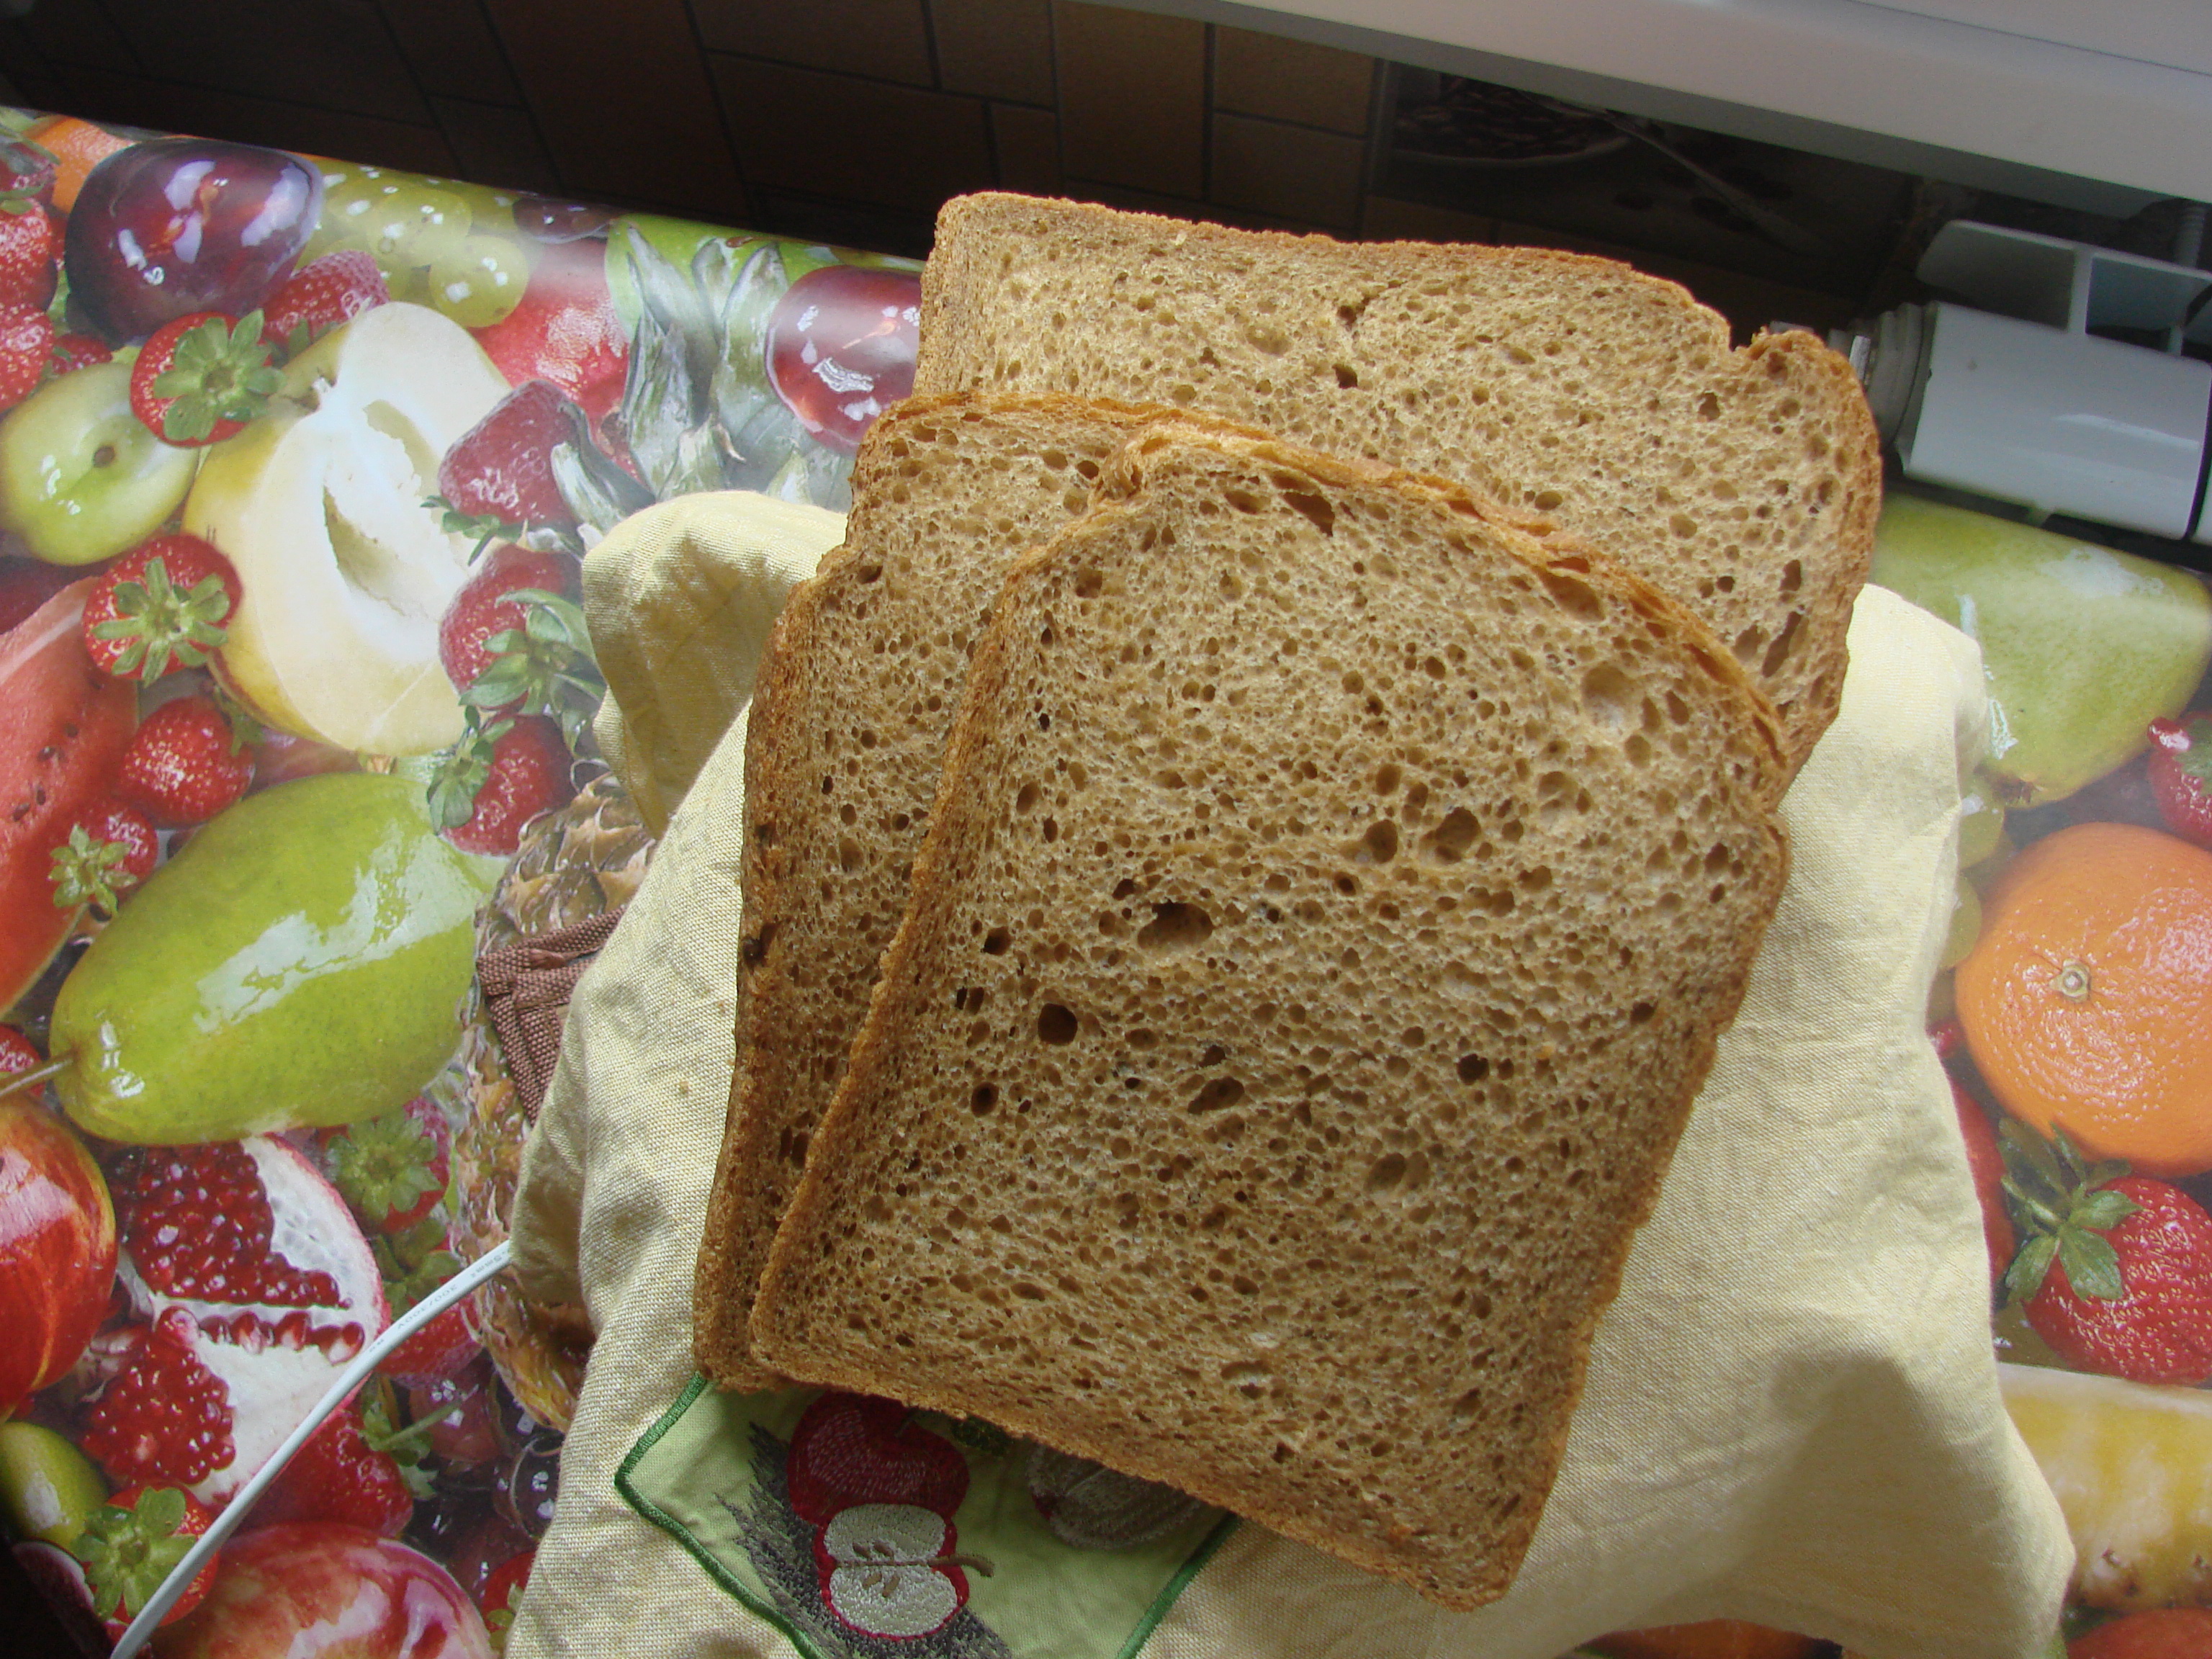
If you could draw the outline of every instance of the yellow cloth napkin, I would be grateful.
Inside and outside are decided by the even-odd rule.
[[[750,693],[770,626],[791,584],[812,571],[817,558],[843,537],[842,514],[750,492],[729,491],[685,495],[647,509],[625,521],[584,562],[583,605],[597,656],[611,690],[593,724],[599,745],[656,836],[665,833],[675,807]]]
[[[1515,1588],[1487,1609],[1456,1615],[1252,1526],[1241,1527],[1186,1587],[1151,1634],[1147,1655],[1545,1659],[1607,1629],[1735,1616],[1831,1638],[1874,1659],[2025,1659],[2047,1652],[2071,1558],[2062,1516],[2001,1404],[1987,1334],[1988,1267],[1961,1140],[1922,1018],[1952,899],[1960,778],[1981,749],[1985,704],[1972,642],[1882,589],[1859,599],[1842,713],[1785,801],[1795,868],[1751,984],[1595,1345],[1564,1465]],[[587,591],[631,592],[635,606],[592,614],[630,736],[625,774],[681,800],[643,887],[572,1004],[564,1051],[525,1161],[514,1218],[518,1265],[532,1295],[587,1306],[599,1334],[564,1455],[560,1503],[509,1641],[509,1655],[691,1659],[792,1654],[791,1640],[726,1592],[676,1537],[642,1517],[616,1490],[617,1468],[690,1382],[692,1268],[725,1117],[735,978],[744,721],[737,718],[692,776],[684,757],[708,748],[699,697],[661,706],[648,741],[641,698],[681,655],[712,655],[717,629],[758,640],[778,593],[809,561],[744,529],[730,539],[746,580],[676,566],[726,557],[714,532],[637,554],[624,526],[592,555]],[[719,596],[720,620],[672,622],[696,593]],[[635,636],[680,627],[680,653]]]

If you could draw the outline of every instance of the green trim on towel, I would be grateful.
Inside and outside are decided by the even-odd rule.
[[[1010,1438],[991,1426],[852,1396],[800,1389],[750,1395],[720,1394],[696,1375],[626,1455],[613,1483],[637,1514],[677,1539],[720,1587],[787,1638],[805,1659],[1135,1659],[1166,1613],[1237,1526],[1235,1517],[1163,1489]],[[793,1499],[792,1465],[803,1457],[799,1498]]]

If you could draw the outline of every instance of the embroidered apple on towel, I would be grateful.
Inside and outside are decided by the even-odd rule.
[[[946,1625],[969,1600],[965,1567],[988,1572],[988,1563],[957,1554],[954,1516],[969,1484],[966,1460],[952,1443],[918,1425],[908,1408],[887,1400],[830,1392],[811,1402],[793,1432],[787,1468],[791,1507],[815,1529],[815,1559],[823,1602],[839,1622],[863,1634],[902,1639],[928,1635]]]

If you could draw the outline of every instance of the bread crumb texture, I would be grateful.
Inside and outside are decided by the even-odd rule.
[[[695,1309],[696,1347],[702,1369],[721,1386],[757,1389],[776,1380],[751,1360],[745,1322],[769,1243],[864,1018],[880,957],[897,928],[975,641],[1013,561],[1084,510],[1103,465],[1150,419],[1165,412],[1051,399],[911,399],[874,424],[856,459],[847,540],[786,605],[763,666],[748,730],[746,851],[740,875],[745,916],[732,1114],[706,1229]]]
[[[1795,768],[1832,717],[1840,694],[1850,607],[1868,568],[1881,484],[1878,443],[1857,383],[1844,361],[1808,334],[1771,336],[1733,351],[1723,320],[1677,286],[1611,261],[1546,250],[1409,244],[1340,244],[1325,237],[1242,231],[1056,201],[985,194],[947,204],[926,276],[918,391],[1065,392],[1152,400],[1247,422],[1311,447],[1463,481],[1513,507],[1545,514],[1610,553],[1701,615],[1781,711]]]
[[[778,1241],[753,1328],[763,1358],[784,1374],[968,1414],[1202,1497],[1462,1607],[1508,1587],[1557,1465],[1592,1334],[1741,988],[1788,863],[1770,802],[1783,766],[1770,713],[1693,617],[1602,560],[1547,550],[1457,492],[1275,446],[1164,431],[1138,441],[1105,469],[1102,504],[1018,567],[976,656],[909,908],[848,1074]]]

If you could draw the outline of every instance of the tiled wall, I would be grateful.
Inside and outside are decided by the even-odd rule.
[[[27,102],[99,118],[227,137],[891,250],[925,252],[934,209],[949,194],[994,185],[1338,235],[1532,241],[1623,253],[1684,281],[1745,326],[1781,315],[1822,325],[1847,317],[1864,297],[1862,277],[1782,272],[1771,261],[1694,258],[1607,222],[1547,216],[1522,195],[1486,207],[1480,189],[1401,190],[1387,176],[1389,66],[1365,56],[1220,26],[1067,0],[37,0],[27,17],[0,25],[0,68]]]

